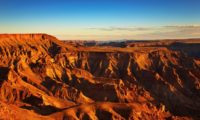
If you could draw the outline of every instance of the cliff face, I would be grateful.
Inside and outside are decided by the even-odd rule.
[[[163,47],[159,44],[133,43],[135,45],[122,48],[103,46],[94,46],[88,47],[65,43],[52,36],[44,34],[17,34],[8,35],[0,35],[0,119],[27,119],[18,113],[22,112],[27,113],[30,119],[122,119],[198,119],[200,111],[200,59],[197,52],[200,50],[198,42],[188,43],[184,42],[177,45],[176,41],[169,43],[165,43]]]

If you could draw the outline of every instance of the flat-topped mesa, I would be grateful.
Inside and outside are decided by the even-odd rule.
[[[0,47],[7,47],[14,46],[23,45],[23,47],[25,47],[24,45],[33,46],[37,47],[41,45],[47,46],[51,47],[50,46],[54,44],[55,45],[65,47],[71,47],[68,45],[63,45],[63,42],[59,40],[55,37],[47,34],[38,33],[36,34],[0,34]]]
[[[7,39],[7,38],[17,40],[33,40],[31,39],[38,40],[45,40],[43,39],[57,40],[57,38],[53,36],[46,34],[38,33],[36,34],[0,34],[0,40]]]
[[[31,56],[35,58],[38,58],[35,56],[45,55],[49,55],[54,56],[60,53],[64,53],[68,51],[72,51],[76,50],[76,48],[69,44],[65,44],[61,41],[57,39],[57,38],[47,34],[0,34],[0,52],[1,56],[7,57],[10,59],[8,60],[7,58],[5,62],[8,63],[9,61],[10,60],[14,58],[12,57],[18,57],[26,55],[26,57],[29,56],[29,57]],[[6,59],[4,58],[3,58],[4,60]]]
[[[60,47],[67,48],[71,50],[72,50],[76,49],[70,44],[65,44],[60,40],[59,40],[55,37],[51,35],[41,33],[37,33],[35,34],[0,34],[0,47],[6,46],[6,47],[22,45],[25,45],[39,47],[37,46],[43,45],[47,47],[47,46],[50,47],[56,47],[54,46]]]

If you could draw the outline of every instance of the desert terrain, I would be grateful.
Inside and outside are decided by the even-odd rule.
[[[141,41],[102,42],[88,41],[62,41],[53,36],[45,34],[0,34],[0,119],[5,120],[164,120],[196,120],[200,119],[200,39],[169,40]]]

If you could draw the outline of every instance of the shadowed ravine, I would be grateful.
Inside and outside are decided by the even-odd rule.
[[[199,54],[200,50],[200,40],[195,39],[181,40],[149,41],[135,42],[137,41],[118,43],[96,44],[92,45],[88,42],[84,42],[74,43],[66,41],[61,41],[52,36],[44,34],[0,34],[0,119],[46,119],[44,120],[53,119],[59,120],[72,119],[81,119],[85,120],[90,119],[94,120],[127,119],[133,120],[142,119],[150,120],[163,119],[200,119],[200,58]]]

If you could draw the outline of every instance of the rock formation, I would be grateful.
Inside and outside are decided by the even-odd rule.
[[[0,119],[16,119],[20,120],[27,119],[41,120],[39,119],[52,120],[91,120],[119,120],[151,120],[170,119],[174,120],[189,119],[200,119],[200,40],[181,40],[142,42],[134,42],[123,43],[123,47],[114,47],[111,45],[103,45],[99,46],[95,44],[86,46],[70,42],[63,42],[50,35],[44,34],[0,34]]]

